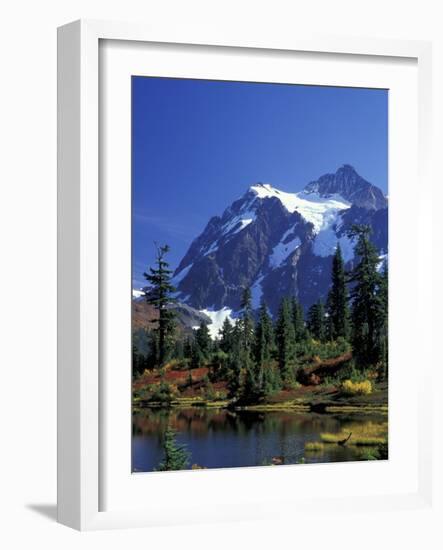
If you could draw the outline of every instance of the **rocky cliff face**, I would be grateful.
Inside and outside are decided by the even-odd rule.
[[[387,208],[387,200],[380,189],[363,179],[355,170],[351,165],[344,165],[334,174],[327,174],[322,176],[316,181],[309,183],[305,189],[306,194],[313,193],[326,198],[331,195],[338,194],[355,206],[370,210],[378,210]]]
[[[193,242],[175,272],[174,279],[180,301],[199,310],[239,310],[242,291],[247,286],[251,287],[254,307],[258,307],[261,299],[265,300],[272,313],[275,313],[283,296],[296,295],[305,308],[320,298],[325,299],[329,288],[332,257],[339,242],[346,263],[350,268],[354,260],[353,243],[346,233],[353,223],[369,224],[373,229],[372,239],[382,255],[387,254],[388,238],[388,216],[387,199],[379,189],[359,176],[351,166],[345,165],[334,174],[328,174],[309,184],[300,193],[287,193],[261,183],[251,186],[243,196],[228,207],[221,216],[211,218],[203,232]]]

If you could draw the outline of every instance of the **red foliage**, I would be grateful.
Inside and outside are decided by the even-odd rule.
[[[184,384],[188,381],[190,372],[192,377],[193,383],[201,382],[208,373],[209,369],[204,367],[188,370],[176,370],[166,367],[166,371],[163,378],[164,381],[177,385]],[[150,371],[144,373],[133,385],[134,390],[136,390],[146,386],[158,383],[163,379],[159,371]]]

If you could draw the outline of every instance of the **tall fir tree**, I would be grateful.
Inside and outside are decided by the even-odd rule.
[[[359,261],[351,273],[349,279],[352,285],[350,295],[352,303],[351,317],[352,321],[352,340],[353,352],[358,368],[364,368],[376,365],[381,358],[380,353],[379,328],[383,311],[380,293],[381,277],[377,270],[379,262],[379,255],[375,247],[370,240],[370,227],[362,225],[353,225],[349,233],[350,238],[357,238],[357,243],[355,247],[355,253]]]
[[[388,378],[388,296],[388,265],[385,259],[381,275],[379,290],[380,306],[378,329],[378,336],[377,338],[379,346],[379,355],[381,366],[379,374],[381,378]]]
[[[184,342],[184,355],[185,359],[189,361],[192,357],[193,343],[193,339],[191,336],[187,336]]]
[[[195,337],[195,344],[198,348],[204,360],[208,360],[210,356],[212,347],[212,342],[207,324],[201,321],[199,328],[194,331]]]
[[[242,310],[241,318],[238,322],[241,333],[241,346],[239,352],[239,357],[241,365],[241,374],[240,393],[243,400],[248,401],[256,399],[260,392],[260,387],[261,383],[260,376],[261,371],[254,362],[253,357],[254,335],[254,322],[253,317],[251,292],[248,286],[243,293],[241,304]]]
[[[155,330],[158,334],[158,361],[160,366],[164,365],[171,347],[175,328],[175,313],[170,307],[175,301],[172,295],[176,290],[171,282],[172,270],[169,269],[169,264],[165,258],[170,249],[167,244],[162,246],[157,246],[156,267],[150,267],[148,273],[144,273],[144,277],[152,287],[146,295],[146,301],[154,306],[158,313],[158,326]]]
[[[266,305],[263,300],[260,306],[257,323],[255,327],[254,337],[255,337],[253,352],[253,369],[246,373],[246,385],[249,386],[246,391],[250,391],[253,397],[261,398],[275,390],[276,386],[275,374],[271,364],[272,356],[274,349],[274,333],[272,321]]]
[[[332,284],[327,301],[328,325],[329,339],[334,340],[340,337],[347,339],[349,338],[349,318],[348,295],[346,283],[346,277],[340,245],[338,245],[333,258],[332,269]]]
[[[137,347],[133,342],[132,349],[132,374],[133,378],[135,378],[142,373],[143,373],[144,368],[144,364],[143,357],[139,352]]]
[[[312,337],[320,341],[324,341],[326,336],[326,332],[325,313],[324,306],[321,300],[317,301],[319,302],[313,304],[309,309],[308,313],[307,326],[308,330]]]
[[[242,369],[243,365],[242,354],[242,330],[238,321],[233,327],[231,339],[231,345],[228,354],[228,370],[227,381],[230,397],[238,397],[242,386]]]
[[[232,324],[228,317],[226,317],[223,323],[222,327],[219,332],[220,339],[219,343],[220,347],[223,352],[228,353],[231,351],[233,344],[233,333],[234,329]]]
[[[269,314],[268,309],[264,301],[262,301],[259,311],[258,321],[255,330],[254,357],[255,361],[258,366],[263,366],[269,363],[271,359],[274,346],[274,334],[272,321]]]
[[[299,342],[306,338],[306,329],[304,319],[304,314],[303,309],[299,301],[294,297],[293,297],[291,301],[292,313],[295,337],[296,341]]]
[[[291,301],[287,298],[283,298],[280,306],[275,330],[279,369],[282,380],[286,381],[291,377],[293,364],[295,359],[295,334],[292,314]]]
[[[241,303],[242,312],[240,319],[240,324],[242,335],[242,343],[246,352],[251,355],[254,339],[254,324],[252,308],[252,300],[250,288],[246,287],[243,292]]]
[[[158,471],[183,470],[189,465],[189,454],[184,446],[178,445],[176,439],[176,433],[172,428],[168,427],[164,435],[163,447],[164,457],[158,468]]]

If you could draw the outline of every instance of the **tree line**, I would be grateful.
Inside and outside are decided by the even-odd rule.
[[[253,312],[250,288],[244,288],[239,316],[234,323],[226,317],[217,340],[211,339],[207,325],[203,322],[192,334],[185,337],[178,335],[173,305],[175,288],[171,282],[172,272],[165,257],[170,249],[167,245],[158,247],[155,265],[144,275],[151,288],[145,298],[158,312],[157,324],[149,333],[149,352],[144,356],[133,348],[133,367],[135,374],[147,368],[163,368],[167,361],[175,359],[192,368],[208,365],[210,381],[223,380],[227,382],[231,398],[246,402],[253,401],[296,383],[297,372],[306,356],[322,350],[334,349],[336,353],[352,350],[355,367],[360,370],[376,368],[383,377],[388,375],[388,269],[386,264],[379,270],[379,253],[370,239],[370,227],[354,224],[348,235],[355,240],[355,266],[346,273],[340,246],[336,248],[332,264],[330,289],[325,302],[319,300],[310,307],[306,315],[296,297],[283,297],[275,321],[271,316],[265,302],[261,302],[258,312]]]

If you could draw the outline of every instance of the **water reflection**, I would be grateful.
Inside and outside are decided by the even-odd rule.
[[[133,471],[152,471],[157,467],[163,456],[162,445],[163,435],[168,425],[176,430],[178,443],[186,445],[191,455],[191,463],[210,468],[268,465],[277,457],[285,464],[293,464],[301,461],[310,462],[327,462],[357,460],[364,458],[368,449],[352,445],[341,446],[336,444],[326,445],[321,450],[305,452],[305,442],[318,441],[321,433],[336,434],[365,428],[368,423],[386,425],[386,417],[371,415],[339,415],[277,411],[267,412],[245,411],[238,412],[221,409],[217,410],[193,407],[188,409],[156,410],[147,409],[135,412],[133,416]]]

